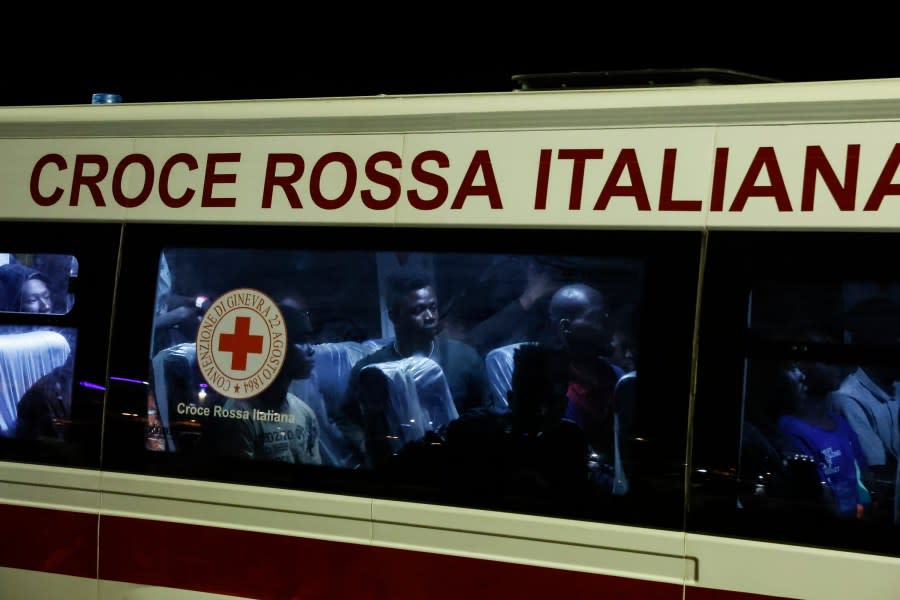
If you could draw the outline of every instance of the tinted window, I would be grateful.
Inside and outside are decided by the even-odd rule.
[[[82,466],[98,466],[112,296],[115,282],[119,232],[118,226],[82,224],[19,223],[4,225],[0,234],[12,253],[0,254],[0,409],[0,451],[5,459]]]
[[[107,464],[111,468],[327,490],[680,527],[691,335],[699,235],[565,234],[561,232],[385,231],[376,241],[370,231],[321,228],[159,228],[130,226],[126,232],[123,277],[114,341]],[[221,240],[240,240],[239,246],[223,247]]]
[[[694,471],[694,525],[702,530],[818,545],[896,553],[896,483],[900,433],[897,417],[897,383],[900,378],[900,271],[889,257],[893,241],[890,236],[855,234],[718,234],[710,236],[701,328]]]

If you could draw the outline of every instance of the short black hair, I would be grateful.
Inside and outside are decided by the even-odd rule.
[[[310,342],[313,331],[309,311],[299,309],[291,305],[282,303],[277,306],[282,313],[284,320],[288,343],[292,344],[305,343]]]
[[[388,307],[393,307],[397,301],[404,297],[411,292],[428,287],[434,288],[433,280],[429,274],[422,270],[413,268],[401,268],[389,274],[386,279],[385,292],[385,300]]]

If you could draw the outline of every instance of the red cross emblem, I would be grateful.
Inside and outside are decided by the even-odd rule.
[[[247,358],[249,353],[258,354],[263,351],[263,336],[250,334],[250,318],[241,316],[235,318],[235,328],[234,333],[221,333],[219,340],[219,351],[232,353],[231,364],[231,369],[241,371],[247,369]]]
[[[278,375],[283,365],[287,340],[284,318],[275,302],[263,292],[250,288],[237,288],[229,291],[212,301],[200,323],[195,345],[197,365],[204,379],[210,387],[224,396],[239,399],[256,396],[269,387]]]

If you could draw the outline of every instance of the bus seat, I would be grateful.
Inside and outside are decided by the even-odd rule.
[[[54,369],[63,365],[69,357],[71,350],[65,337],[58,332],[45,330],[38,330],[29,332],[0,335],[0,436],[9,436],[13,434],[17,418],[18,403],[22,397],[36,382]]]
[[[444,372],[438,363],[426,357],[415,356],[399,360],[368,365],[360,372],[360,388],[365,391],[362,401],[364,412],[370,415],[379,414],[384,415],[388,436],[397,443],[392,444],[395,451],[407,443],[423,438],[426,432],[438,430],[459,417]]]
[[[516,349],[523,344],[529,342],[519,342],[498,347],[489,351],[485,356],[485,365],[487,378],[493,401],[493,406],[497,409],[506,409],[508,405],[508,394],[512,386],[512,376],[514,365],[513,357]]]
[[[170,451],[176,450],[181,441],[173,431],[175,408],[180,402],[196,405],[201,403],[201,391],[206,389],[197,365],[195,343],[186,342],[163,349],[153,358],[152,364],[153,382],[153,391],[156,401],[159,420],[165,434],[166,446]]]
[[[291,381],[289,391],[307,404],[316,415],[319,426],[319,442],[322,464],[326,466],[345,467],[349,466],[353,457],[353,452],[341,431],[333,421],[327,410],[326,401],[321,391],[321,384],[316,366],[313,370],[309,378]]]
[[[357,361],[376,350],[385,344],[385,340],[368,340],[363,342],[357,342],[353,341],[320,343],[313,346],[315,353],[314,359],[315,363],[313,374],[317,381],[317,386],[324,402],[326,411],[330,414],[342,404],[348,385],[350,371]]]

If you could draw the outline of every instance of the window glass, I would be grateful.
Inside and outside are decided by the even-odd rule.
[[[0,459],[7,461],[30,462],[81,467],[95,467],[99,464],[110,325],[120,232],[119,225],[81,223],[20,222],[0,225],[0,235],[8,252],[0,253]]]
[[[58,254],[0,253],[0,312],[39,314],[66,314],[71,310],[75,299],[69,284],[78,276],[78,263],[74,256]]]
[[[731,489],[731,500],[742,514],[712,511],[699,517],[697,522],[738,533],[755,529],[750,535],[821,545],[897,553],[896,545],[886,535],[900,519],[896,493],[900,430],[897,407],[900,376],[900,274],[891,263],[866,260],[889,248],[887,237],[857,234],[808,235],[760,236],[750,247],[752,236],[737,235],[710,245],[706,303],[729,310],[710,314],[701,328],[701,353],[696,435],[696,501],[699,507],[726,499],[718,494]],[[789,254],[782,254],[790,242],[802,248]],[[747,252],[752,247],[767,250]]]
[[[109,467],[388,496],[555,514],[564,512],[626,520],[639,510],[634,497],[659,500],[662,488],[670,500],[648,519],[678,526],[682,513],[683,459],[693,293],[674,294],[672,280],[696,270],[696,260],[669,268],[698,245],[684,242],[668,246],[664,261],[624,236],[612,236],[588,255],[573,239],[551,253],[511,252],[528,241],[526,236],[502,236],[483,249],[460,251],[460,234],[443,231],[397,233],[394,247],[347,249],[334,241],[354,236],[322,229],[215,232],[208,239],[242,239],[242,247],[198,246],[195,238],[170,234],[152,244],[152,228],[132,227],[126,241],[124,291],[116,311],[146,315],[146,319],[117,319],[109,414]],[[141,432],[124,421],[133,414],[147,415]],[[660,375],[644,384],[639,371]],[[660,337],[644,335],[648,323]],[[669,310],[686,317],[670,322]],[[425,238],[436,251],[421,251]]]

